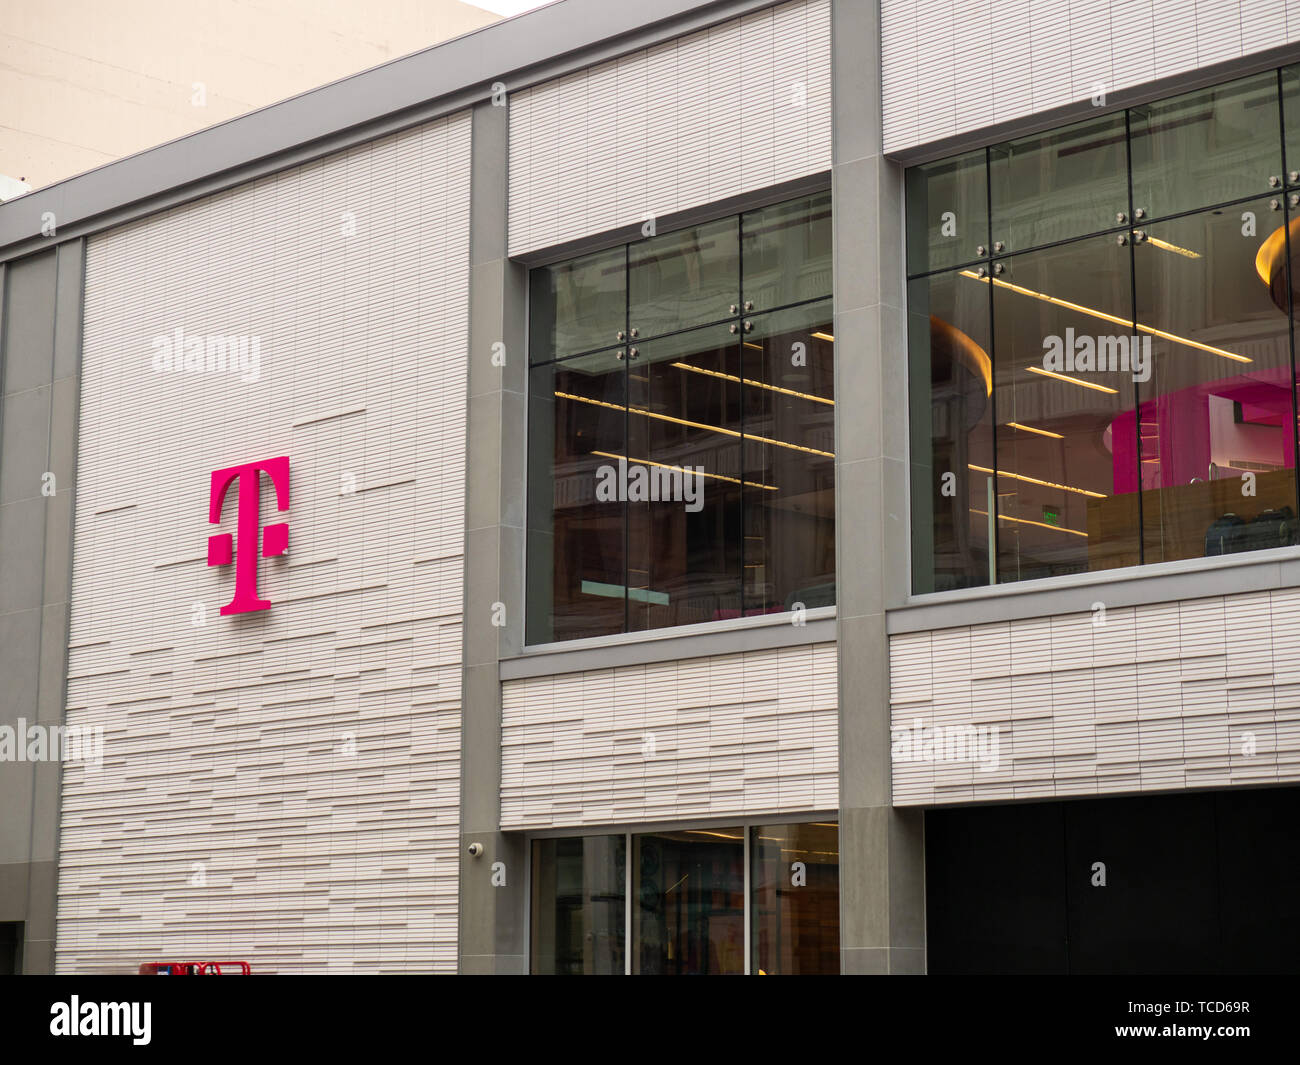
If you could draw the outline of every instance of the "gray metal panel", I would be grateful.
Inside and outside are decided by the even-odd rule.
[[[96,231],[398,129],[428,121],[490,97],[492,82],[502,81],[509,92],[769,5],[772,0],[640,0],[634,5],[603,0],[566,0],[479,30],[55,184],[0,205],[0,261],[26,254],[52,241]],[[53,236],[41,236],[42,216],[51,211],[57,227]]]

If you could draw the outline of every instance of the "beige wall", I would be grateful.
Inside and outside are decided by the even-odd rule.
[[[182,5],[168,0],[44,0],[36,3],[0,2],[0,172],[38,188],[495,22],[496,15],[458,0],[190,0]],[[206,101],[196,106],[196,81],[204,84]]]

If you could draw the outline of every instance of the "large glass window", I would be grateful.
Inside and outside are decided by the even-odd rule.
[[[655,975],[754,974],[777,975],[830,974],[839,972],[839,861],[838,822],[832,821],[682,829],[630,835],[598,835],[533,841],[532,845],[530,971],[543,974],[630,973]]]
[[[834,604],[834,423],[830,195],[823,192],[533,271],[531,293],[526,639],[534,644],[736,618]]]
[[[625,970],[626,928],[626,843],[623,834],[533,841],[532,906],[530,923],[531,971],[536,974],[567,975],[623,974]]]
[[[1300,73],[1288,70],[1258,75],[912,169],[908,172],[909,366],[914,592],[927,592],[1298,544],[1292,257],[1300,198]],[[937,220],[965,218],[990,235],[974,249],[957,248]],[[982,192],[991,208],[986,222],[977,209]]]
[[[1141,473],[1145,561],[1157,562],[1297,543],[1293,379],[1287,308],[1289,287],[1282,218],[1266,198],[1152,224],[1134,251],[1139,320],[1152,331],[1153,375],[1141,388],[1137,416],[1142,448]],[[1276,258],[1260,230],[1275,232]],[[1255,269],[1261,252],[1265,274]],[[1279,282],[1270,289],[1263,276]]]
[[[839,973],[839,850],[837,822],[765,825],[752,830],[753,970],[761,975],[830,975]]]
[[[697,975],[744,974],[744,831],[739,827],[659,833],[634,837],[633,973],[652,975]]]

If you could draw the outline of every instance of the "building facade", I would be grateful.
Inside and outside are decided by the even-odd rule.
[[[1300,698],[1289,619],[1300,607],[1292,219],[1300,202],[1300,19],[1236,4],[958,5],[918,0],[654,0],[636,7],[567,0],[0,206],[0,690],[0,963],[23,972],[122,972],[156,960],[242,959],[264,972],[863,973],[1294,971],[1300,931],[1290,902],[1300,888]]]

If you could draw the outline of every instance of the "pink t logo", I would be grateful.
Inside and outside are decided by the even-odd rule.
[[[262,557],[282,555],[287,550],[288,530],[286,522],[261,528],[259,509],[260,474],[265,471],[276,491],[277,509],[283,511],[289,507],[289,458],[278,457],[215,471],[211,474],[209,523],[219,523],[226,491],[232,481],[238,479],[237,521],[238,543],[233,553],[235,564],[235,594],[231,602],[220,609],[220,615],[266,610],[272,603],[258,598],[257,577],[259,531],[262,535]],[[228,565],[232,560],[232,534],[209,536],[207,565]]]

